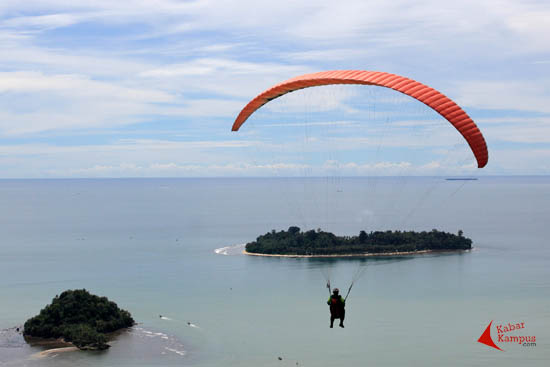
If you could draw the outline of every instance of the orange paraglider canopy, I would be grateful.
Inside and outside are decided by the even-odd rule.
[[[452,124],[465,138],[476,158],[479,168],[485,167],[488,160],[488,152],[484,137],[474,122],[463,109],[450,99],[438,91],[412,79],[384,72],[353,70],[334,70],[302,75],[289,79],[270,88],[258,95],[247,104],[238,115],[232,127],[232,131],[237,131],[243,124],[255,111],[268,102],[290,92],[305,88],[318,86],[338,84],[355,84],[372,85],[390,88],[414,98],[432,108]]]

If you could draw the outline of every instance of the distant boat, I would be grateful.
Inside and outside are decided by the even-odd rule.
[[[471,181],[478,180],[478,178],[469,177],[465,177],[463,178],[446,178],[447,181]]]

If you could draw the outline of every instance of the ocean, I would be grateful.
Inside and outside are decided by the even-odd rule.
[[[0,366],[442,366],[547,366],[550,360],[550,177],[481,177],[476,181],[446,181],[445,177],[105,179],[0,180]],[[264,258],[241,255],[244,244],[269,231],[285,229],[294,224],[305,230],[321,228],[339,235],[357,235],[360,230],[442,230],[456,233],[460,230],[473,241],[474,250],[461,253],[348,259]],[[27,345],[15,330],[64,290],[81,287],[110,299],[131,312],[138,325],[116,337],[106,352],[67,352],[38,356],[44,347]],[[345,328],[330,329],[325,276],[329,275],[331,284],[346,291],[356,270],[365,268],[363,276],[356,282],[347,300]],[[491,337],[503,352],[477,341],[492,320]],[[536,344],[498,341],[501,336],[536,336]],[[503,325],[523,323],[524,328],[498,336]]]

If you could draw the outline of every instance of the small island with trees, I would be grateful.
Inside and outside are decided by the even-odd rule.
[[[110,333],[120,329],[133,326],[135,322],[129,312],[121,309],[113,302],[104,297],[93,295],[84,289],[79,290],[68,290],[55,297],[50,304],[41,310],[39,314],[27,320],[24,325],[24,337],[33,337],[53,339],[61,339],[72,344],[79,349],[86,350],[103,350],[108,348],[106,333]]]
[[[358,236],[337,236],[332,233],[319,230],[301,231],[299,227],[292,226],[286,231],[272,231],[260,236],[254,241],[246,244],[244,253],[249,255],[272,256],[319,257],[360,256],[382,256],[424,253],[442,251],[463,251],[472,249],[472,240],[463,236],[462,229],[456,234],[435,230],[418,232],[412,231],[376,231],[368,233],[362,230]]]

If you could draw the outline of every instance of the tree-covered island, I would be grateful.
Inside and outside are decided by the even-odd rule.
[[[84,289],[80,290],[68,290],[55,297],[50,304],[41,310],[39,314],[27,320],[24,325],[24,335],[43,338],[61,338],[65,341],[73,344],[80,349],[104,350],[108,348],[106,333],[111,332],[134,325],[134,321],[129,312],[121,309],[113,302],[104,297],[93,295]]]
[[[252,254],[310,256],[323,256],[376,255],[438,251],[470,250],[472,246],[472,240],[463,236],[463,232],[459,230],[457,235],[434,229],[428,232],[400,231],[376,231],[368,233],[361,231],[358,236],[337,236],[329,232],[324,232],[319,229],[302,232],[299,227],[292,226],[286,231],[272,231],[258,237],[255,242],[246,243],[246,253]]]

